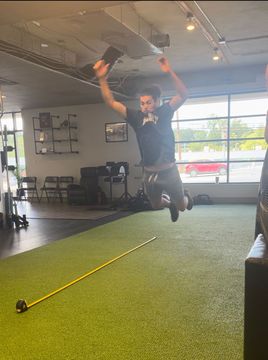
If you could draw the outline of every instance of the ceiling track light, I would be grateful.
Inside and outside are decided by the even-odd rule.
[[[226,45],[226,41],[224,37],[218,39],[218,44],[221,45]]]
[[[197,7],[207,22],[216,34],[217,40],[200,20],[196,13],[188,6],[188,2],[182,1],[174,1],[180,8],[186,17],[189,24],[191,20],[195,28],[200,30],[204,36],[208,41],[212,49],[217,48],[217,55],[215,50],[213,57],[215,61],[222,60],[228,64],[229,63],[228,59],[223,52],[224,46],[227,46],[227,42],[223,36],[219,32],[209,19],[196,1],[192,1]],[[187,28],[190,32],[193,28],[188,29],[188,25]]]
[[[193,14],[189,13],[187,13],[187,24],[186,29],[189,31],[191,31],[195,29],[195,25],[193,21]]]
[[[215,61],[219,61],[221,57],[220,58],[219,49],[218,48],[214,48],[213,57],[211,58]]]

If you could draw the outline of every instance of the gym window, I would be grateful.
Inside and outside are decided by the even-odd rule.
[[[175,113],[172,122],[176,145],[176,161],[180,170],[182,181],[186,183],[232,183],[259,182],[264,158],[267,147],[264,137],[268,99],[267,93],[261,92],[257,93],[235,94],[194,98],[188,99]]]

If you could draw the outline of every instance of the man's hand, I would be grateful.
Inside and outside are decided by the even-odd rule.
[[[93,68],[95,71],[96,76],[98,79],[105,78],[108,72],[108,71],[110,64],[105,64],[104,60],[100,60],[98,61],[97,61],[93,67]]]
[[[96,63],[93,67],[94,70],[97,78],[99,79],[99,82],[103,98],[106,104],[120,115],[125,119],[126,119],[127,115],[127,109],[125,105],[117,101],[115,101],[112,93],[107,82],[106,78],[107,72],[108,74],[110,64],[105,64],[105,60],[100,60],[96,62]]]
[[[162,71],[166,73],[171,72],[171,68],[168,62],[167,58],[163,57],[162,57],[158,59],[158,64],[159,62]]]
[[[162,71],[169,74],[173,80],[177,94],[170,99],[169,104],[174,111],[176,111],[183,103],[186,99],[188,95],[188,92],[186,87],[182,81],[178,76],[171,68],[168,62],[167,58],[162,56],[158,60],[158,64],[159,62]]]

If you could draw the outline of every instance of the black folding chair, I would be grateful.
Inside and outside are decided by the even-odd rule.
[[[69,185],[74,183],[74,177],[72,176],[60,176],[59,179],[59,185],[60,199],[62,203],[64,196],[63,196],[65,193],[67,198],[67,193],[68,187]]]
[[[59,188],[59,177],[57,176],[46,176],[44,182],[43,186],[40,188],[41,192],[40,201],[41,201],[43,197],[43,196],[44,191],[48,202],[51,200],[49,199],[55,199],[59,198],[61,201],[61,194]]]
[[[34,194],[39,202],[39,197],[36,183],[37,181],[37,177],[33,176],[29,177],[24,177],[20,180],[19,185],[18,192],[17,190],[18,200],[21,201],[23,196],[26,199],[24,200],[28,200],[32,201],[35,197]]]

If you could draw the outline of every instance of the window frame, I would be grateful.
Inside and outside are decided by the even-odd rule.
[[[220,119],[222,120],[227,119],[227,126],[226,139],[221,138],[198,140],[175,140],[175,146],[178,144],[201,143],[207,143],[226,142],[226,160],[212,160],[211,163],[225,163],[227,166],[226,181],[220,183],[223,184],[255,184],[260,181],[249,181],[241,182],[230,181],[230,165],[237,163],[264,163],[264,158],[263,160],[259,159],[254,160],[250,159],[232,160],[230,159],[231,149],[231,143],[235,141],[256,140],[264,140],[264,135],[260,137],[252,137],[248,138],[242,137],[232,138],[230,135],[231,126],[231,122],[233,119],[244,118],[262,117],[266,117],[266,113],[264,114],[236,115],[231,116],[231,110],[232,96],[237,95],[244,95],[249,94],[251,95],[264,93],[267,91],[264,89],[257,91],[240,92],[212,94],[189,97],[189,99],[193,99],[214,98],[219,97],[226,96],[227,104],[227,115],[218,117],[194,118],[180,119],[178,118],[171,121],[172,124],[177,122],[181,123],[197,121],[211,121]],[[204,162],[200,161],[193,162],[187,161],[176,161],[176,165],[185,165],[193,163],[196,164],[201,164]],[[170,97],[163,98],[163,102],[167,102],[170,98]],[[202,182],[201,184],[213,184],[210,182]],[[200,184],[199,182],[192,182],[189,184]],[[175,118],[175,113],[179,113],[180,107],[174,114]]]

